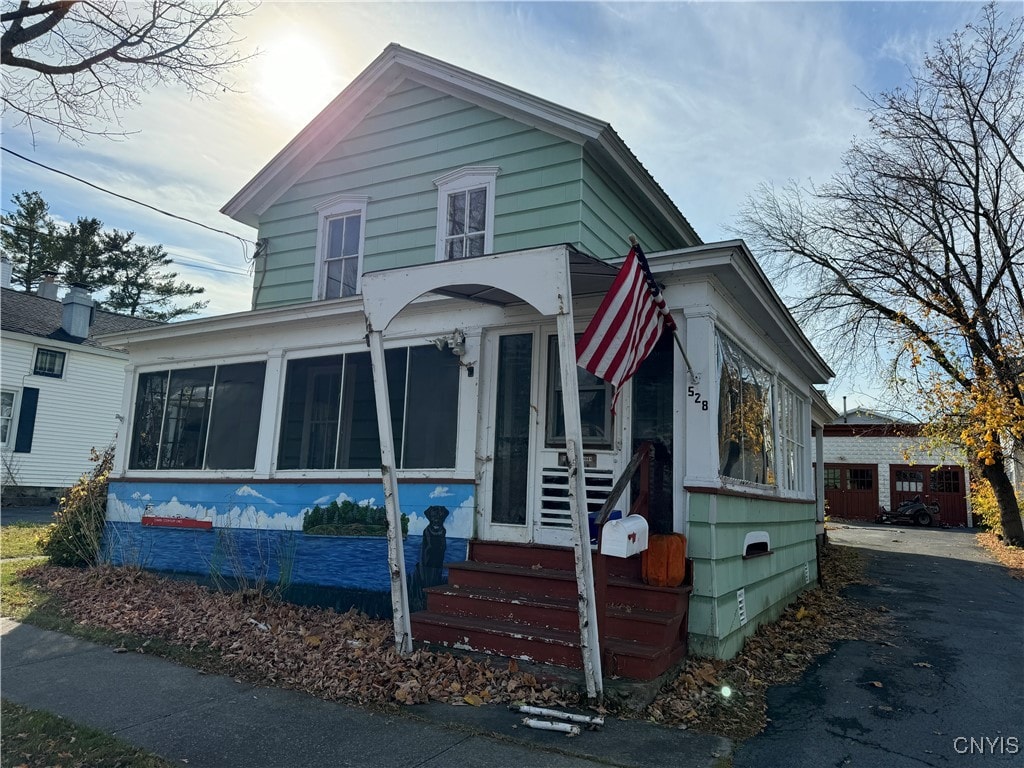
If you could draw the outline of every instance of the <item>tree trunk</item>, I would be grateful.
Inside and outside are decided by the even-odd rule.
[[[991,465],[982,465],[981,470],[983,476],[993,489],[1000,512],[1000,517],[1004,540],[1008,544],[1019,547],[1024,547],[1024,524],[1021,517],[1020,508],[1014,492],[1013,486],[1001,460]]]

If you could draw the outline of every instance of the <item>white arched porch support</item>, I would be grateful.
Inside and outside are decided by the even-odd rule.
[[[616,271],[564,245],[367,273],[362,277],[362,293],[372,365],[382,459],[381,468],[388,521],[388,546],[396,648],[402,654],[412,651],[412,636],[400,523],[400,507],[383,341],[383,332],[402,309],[424,294],[435,293],[495,304],[525,301],[543,315],[556,317],[567,446],[569,493],[578,593],[581,653],[588,694],[592,698],[602,695],[601,659],[588,528],[580,414],[577,382],[571,275],[583,280],[592,275],[608,281]],[[442,329],[424,329],[427,333]]]

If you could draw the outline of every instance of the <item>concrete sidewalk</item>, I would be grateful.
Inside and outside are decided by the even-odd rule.
[[[732,745],[727,739],[633,721],[609,720],[601,731],[587,731],[575,738],[518,727],[521,716],[500,706],[456,707],[439,704],[411,707],[399,715],[386,715],[318,699],[299,692],[258,687],[190,669],[156,657],[131,653],[115,654],[112,649],[5,619],[0,624],[1,694],[8,701],[58,714],[72,721],[106,731],[134,745],[194,768],[270,768],[316,765],[400,768],[515,766],[522,768],[581,768],[613,765],[652,768],[701,768],[728,757]]]

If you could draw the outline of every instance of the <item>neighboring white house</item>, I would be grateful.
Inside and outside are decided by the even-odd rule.
[[[57,298],[57,285],[49,281],[39,288],[42,295],[19,292],[4,286],[0,306],[2,341],[0,365],[0,433],[4,503],[54,498],[90,469],[90,448],[103,449],[113,442],[118,428],[127,353],[99,346],[90,338],[95,334],[127,331],[159,325],[154,321],[97,310],[85,289],[72,287],[60,302]]]
[[[943,524],[971,527],[973,523],[968,501],[969,475],[966,459],[953,445],[939,446],[934,439],[920,437],[921,425],[859,407],[848,412],[824,428],[824,489],[831,517],[847,519],[875,519],[880,505],[892,510],[902,501],[918,495],[939,502]]]

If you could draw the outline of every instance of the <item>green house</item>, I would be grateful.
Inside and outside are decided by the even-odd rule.
[[[417,640],[585,668],[600,687],[601,673],[650,679],[672,668],[686,652],[731,656],[758,624],[774,619],[800,591],[815,583],[823,494],[811,471],[833,413],[816,389],[833,374],[799,329],[743,241],[706,244],[609,124],[393,44],[226,204],[222,212],[259,230],[251,312],[189,321],[107,338],[131,352],[123,412],[133,414],[119,441],[108,524],[130,540],[132,526],[178,514],[212,520],[212,530],[301,531],[302,517],[319,497],[373,500],[409,517],[407,543],[391,538],[385,556],[333,551],[341,564],[378,556],[383,582],[342,583],[348,567],[316,570],[324,551],[299,551],[287,570],[294,585],[336,590],[350,585],[388,593],[400,649]],[[666,332],[616,399],[609,384],[573,366],[573,343],[598,309],[630,247],[630,234],[640,242],[678,328],[678,342]],[[609,504],[627,515],[639,495],[648,537],[685,534],[689,564],[684,583],[655,587],[643,580],[642,555],[603,557],[584,528],[642,445],[649,453],[639,477]],[[163,562],[157,531],[145,529],[152,542],[148,566],[202,573],[203,563]]]

